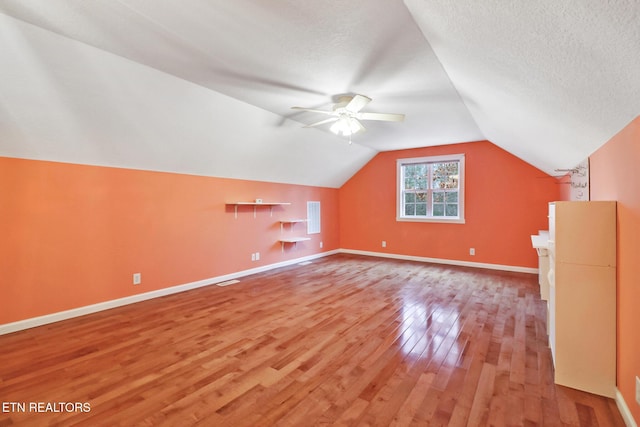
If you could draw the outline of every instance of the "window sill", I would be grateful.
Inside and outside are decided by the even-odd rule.
[[[466,223],[464,218],[423,218],[418,217],[414,218],[402,217],[396,217],[396,221],[401,222],[414,222],[437,223],[461,224]]]

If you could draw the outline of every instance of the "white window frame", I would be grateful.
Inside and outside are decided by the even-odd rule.
[[[432,156],[426,157],[397,159],[397,178],[396,191],[397,195],[396,206],[396,221],[419,222],[450,223],[465,224],[464,196],[465,182],[465,154],[451,154],[453,155]],[[429,214],[433,211],[427,210],[428,215],[423,216],[405,215],[403,199],[404,185],[403,166],[407,165],[416,164],[442,163],[445,162],[459,162],[458,193],[458,216],[433,216]],[[431,182],[430,178],[428,184],[428,205],[433,204]]]

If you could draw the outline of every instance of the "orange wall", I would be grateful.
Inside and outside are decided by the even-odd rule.
[[[380,153],[346,183],[340,190],[340,248],[453,260],[536,268],[538,263],[536,252],[531,246],[530,235],[548,227],[547,202],[558,199],[560,190],[556,180],[489,142],[488,141]],[[396,222],[396,159],[405,158],[465,153],[465,224]],[[476,256],[469,256],[470,247],[476,248]],[[380,247],[383,240],[387,242],[387,248]]]
[[[567,174],[559,178],[558,178],[558,182],[560,191],[558,201],[571,201],[571,175]]]
[[[339,239],[337,226],[338,190],[332,189],[122,169],[4,158],[0,158],[0,291],[0,324],[16,321],[245,270],[338,248]],[[313,240],[287,247],[284,255],[277,240],[280,233],[279,218],[305,218],[307,200],[320,200],[322,208],[322,234],[309,236]],[[259,207],[255,220],[252,207],[241,207],[238,219],[234,219],[234,208],[225,206],[225,202],[255,200],[291,202],[290,206],[274,208],[272,217],[268,207]],[[142,273],[142,285],[133,286],[131,275],[136,272]],[[306,224],[296,224],[293,231],[299,235],[306,234]],[[251,262],[252,252],[261,252],[261,261]],[[325,248],[318,249],[321,240]]]
[[[617,200],[617,234],[618,248],[617,259],[618,327],[617,384],[636,421],[640,421],[640,407],[635,402],[635,376],[640,376],[640,333],[638,329],[640,322],[640,311],[637,306],[640,301],[640,171],[640,117],[638,117],[590,157],[590,187],[592,200]]]

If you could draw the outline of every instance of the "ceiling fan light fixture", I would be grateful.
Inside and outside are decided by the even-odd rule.
[[[340,117],[337,121],[336,120],[330,128],[330,131],[337,135],[341,134],[345,136],[349,136],[356,133],[361,129],[361,125],[359,124],[357,120],[351,117]]]
[[[313,127],[329,123],[333,123],[330,127],[330,131],[337,135],[349,136],[366,130],[360,120],[369,120],[399,122],[404,120],[404,114],[360,112],[372,99],[362,95],[341,96],[339,102],[334,105],[331,111],[294,106],[292,109],[327,115],[329,118],[309,124],[303,127]]]

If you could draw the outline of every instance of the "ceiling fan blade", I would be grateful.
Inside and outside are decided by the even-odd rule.
[[[309,112],[319,113],[329,115],[335,115],[335,112],[333,111],[329,111],[313,109],[309,108],[301,107],[293,106],[295,107],[291,107],[291,109],[300,110],[304,111]]]
[[[361,95],[355,95],[347,105],[346,105],[345,109],[351,112],[357,112],[359,111],[370,102],[371,102],[371,98]]]
[[[317,122],[304,126],[305,128],[318,126],[319,125],[336,121],[338,120],[338,117],[334,117],[330,118]]]
[[[360,113],[355,116],[361,120],[369,120],[388,121],[392,121],[399,122],[404,121],[404,114],[380,113],[370,113],[364,112],[366,113]]]

